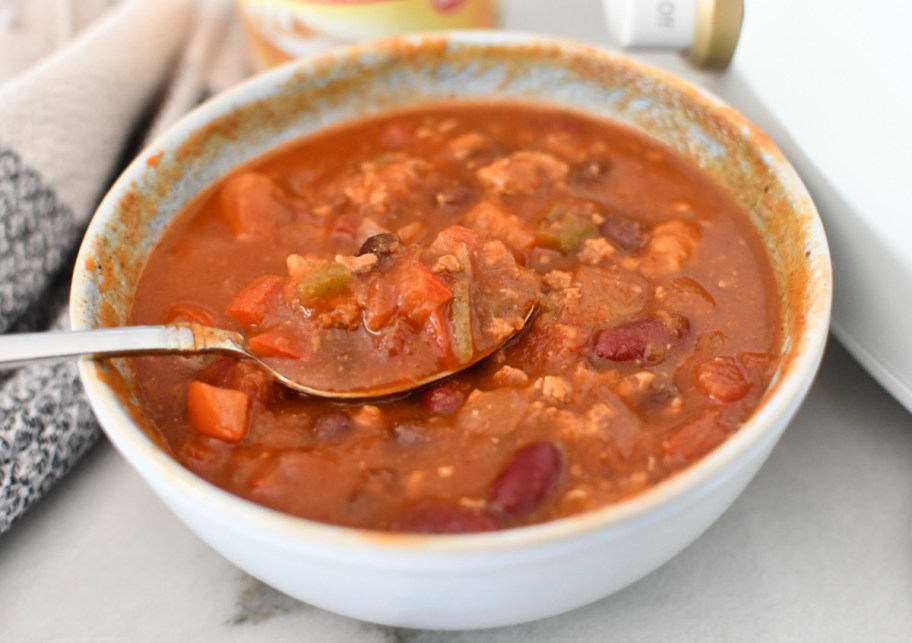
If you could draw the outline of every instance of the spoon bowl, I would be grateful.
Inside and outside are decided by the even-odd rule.
[[[486,358],[523,331],[535,313],[535,307],[531,306],[524,316],[523,325],[496,344],[482,352],[475,353],[470,361],[455,368],[430,372],[427,376],[414,380],[391,379],[369,388],[360,385],[356,376],[350,377],[351,387],[344,390],[329,390],[313,386],[283,372],[280,368],[250,352],[243,333],[191,323],[169,325],[122,327],[70,332],[26,333],[0,336],[0,368],[12,368],[39,362],[72,359],[85,355],[100,356],[165,353],[190,354],[215,352],[228,354],[254,362],[283,386],[300,393],[324,398],[354,400],[386,397],[409,392],[468,368]]]

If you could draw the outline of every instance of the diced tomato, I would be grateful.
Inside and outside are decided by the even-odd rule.
[[[174,323],[178,322],[189,323],[195,323],[207,326],[218,326],[216,315],[211,311],[202,305],[190,303],[178,304],[170,308],[166,319],[166,323]]]
[[[565,326],[545,323],[535,323],[530,332],[521,338],[520,342],[524,354],[528,356],[527,368],[531,370],[541,369],[547,372],[556,369],[565,369],[569,360],[576,360],[585,348],[588,339],[585,335],[568,332]]]
[[[750,375],[752,381],[756,383],[765,383],[771,375],[777,361],[775,356],[763,353],[745,352],[737,354],[737,359]]]
[[[401,281],[398,285],[399,293],[399,309],[407,318],[418,324],[423,324],[431,314],[452,298],[452,293],[443,281],[426,266],[419,262],[408,264],[398,275]]]
[[[444,282],[426,266],[419,262],[409,262],[398,266],[387,275],[377,278],[371,283],[367,293],[364,314],[365,326],[375,333],[389,325],[397,314],[418,327],[427,326],[430,333],[439,335],[441,347],[445,349],[448,341],[445,320],[442,309],[443,305],[451,299],[453,294]],[[437,319],[431,319],[435,314]]]
[[[699,458],[710,451],[725,440],[727,434],[718,424],[719,415],[714,410],[703,414],[678,429],[664,444],[667,462],[672,466],[682,466]]]
[[[459,262],[464,270],[471,273],[473,251],[478,249],[481,242],[479,234],[468,228],[456,225],[443,229],[432,241],[428,249],[433,256],[440,257],[446,255],[453,255]]]
[[[297,359],[302,359],[309,353],[302,344],[279,329],[266,331],[248,338],[247,346],[251,353],[260,357],[285,357]]]
[[[292,211],[277,199],[279,189],[268,176],[257,173],[244,173],[230,179],[222,190],[220,200],[222,217],[236,236],[240,238],[249,237],[263,237],[273,232],[277,226],[290,222],[292,217]]]
[[[364,324],[370,331],[375,332],[386,326],[395,314],[397,309],[397,296],[389,281],[384,276],[380,276],[371,282],[367,292],[364,313]]]
[[[284,282],[283,278],[275,275],[265,275],[257,278],[236,294],[226,307],[225,312],[243,326],[251,326],[261,323],[267,312],[272,298],[282,290]]]
[[[716,357],[699,365],[696,371],[696,381],[701,390],[709,397],[714,400],[725,403],[734,402],[743,398],[751,389],[751,382],[743,367],[735,357]]]
[[[220,388],[198,381],[189,383],[187,397],[189,424],[199,432],[227,442],[237,442],[245,437],[248,427],[250,404],[250,397],[245,393],[236,390]]]
[[[459,225],[452,225],[440,232],[440,237],[447,237],[457,243],[464,244],[470,246],[477,246],[481,241],[479,233],[467,227]]]
[[[448,328],[449,327],[442,307],[434,311],[427,317],[424,330],[431,338],[440,351],[440,355],[446,357],[451,366],[454,367],[459,363],[453,355],[451,341]]]

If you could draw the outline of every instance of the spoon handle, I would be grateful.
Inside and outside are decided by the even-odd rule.
[[[135,353],[152,353],[163,352],[186,353],[206,351],[216,351],[243,352],[238,333],[188,324],[188,325],[119,327],[82,331],[10,334],[0,336],[0,368],[11,368],[38,362],[67,360],[84,355],[102,356]]]

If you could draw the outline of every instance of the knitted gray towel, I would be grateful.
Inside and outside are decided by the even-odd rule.
[[[193,16],[193,0],[54,1],[4,2],[0,23],[0,88],[0,332],[8,333],[66,328],[69,270],[86,223],[117,166],[128,140],[172,71]],[[0,371],[0,534],[72,467],[96,440],[99,431],[84,397],[72,362]],[[25,55],[48,43],[48,31],[62,40],[37,61]]]
[[[92,415],[83,399],[73,363],[32,366],[12,372],[0,372],[0,532],[62,476],[96,439],[97,431]],[[44,185],[36,172],[24,167],[15,152],[0,147],[0,275],[0,331],[32,331],[52,327],[61,328],[65,322],[67,283],[53,283],[54,277],[66,275],[63,265],[77,239],[78,230],[71,210],[58,202],[52,190]]]

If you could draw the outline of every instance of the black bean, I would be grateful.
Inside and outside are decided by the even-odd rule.
[[[400,249],[401,244],[398,236],[394,233],[381,233],[372,236],[364,241],[357,254],[359,256],[370,253],[376,254],[379,258],[397,253]]]
[[[398,444],[409,445],[419,444],[428,441],[426,433],[421,427],[410,422],[405,422],[391,427],[389,434],[391,439],[395,440]]]
[[[644,246],[648,238],[649,232],[647,226],[635,220],[618,215],[609,214],[604,216],[604,221],[601,225],[600,231],[607,238],[626,251],[633,251],[638,250]]]

